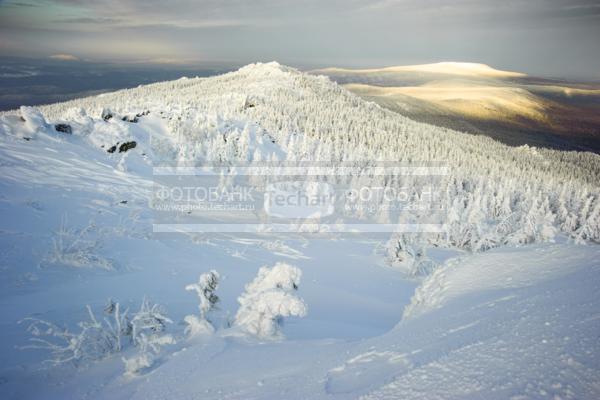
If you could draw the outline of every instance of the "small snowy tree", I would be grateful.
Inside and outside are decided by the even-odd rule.
[[[279,262],[272,267],[265,266],[261,267],[256,278],[246,286],[245,291],[238,299],[240,307],[236,315],[234,324],[246,332],[261,338],[278,338],[282,336],[280,329],[284,317],[294,316],[299,317],[306,316],[307,308],[302,299],[296,295],[301,276],[301,270],[285,263]]]
[[[185,287],[186,290],[196,292],[200,301],[199,308],[200,316],[188,315],[183,319],[187,324],[185,332],[191,336],[203,334],[210,334],[214,332],[214,328],[207,318],[207,314],[212,310],[216,308],[216,304],[219,302],[219,298],[215,293],[219,284],[220,276],[217,271],[211,270],[210,272],[201,274],[197,283],[191,284]]]
[[[388,241],[387,246],[387,261],[392,266],[401,269],[403,273],[410,277],[426,276],[432,272],[437,267],[436,263],[427,257],[425,244],[426,240],[424,237],[417,237],[415,233],[411,235],[405,234],[398,234]]]

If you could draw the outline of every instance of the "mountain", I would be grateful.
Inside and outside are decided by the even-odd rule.
[[[319,71],[328,74],[353,75],[353,74],[370,75],[380,75],[400,76],[403,74],[419,74],[423,75],[427,74],[460,76],[490,78],[510,78],[525,77],[525,74],[516,72],[497,70],[485,64],[478,63],[456,62],[439,62],[439,63],[415,65],[386,67],[388,68],[360,69],[326,68]]]
[[[328,68],[311,72],[327,75],[361,97],[413,119],[476,134],[482,134],[511,145],[530,145],[562,149],[572,149],[598,152],[600,129],[600,86],[596,83],[582,83],[532,77],[522,73],[498,70],[484,64],[448,62],[441,63],[373,69],[350,69]]]
[[[598,398],[598,285],[600,281],[600,156],[587,152],[569,152],[524,146],[511,147],[484,136],[471,135],[409,119],[359,97],[325,77],[306,74],[276,63],[248,65],[237,71],[210,78],[185,78],[35,108],[25,107],[0,114],[0,315],[0,397],[5,398],[195,398],[212,399],[283,398],[532,398],[549,397]],[[231,202],[237,204],[246,193],[253,208],[225,208]],[[386,205],[409,205],[395,213]],[[179,201],[193,194],[194,202]],[[365,196],[377,191],[385,196]]]

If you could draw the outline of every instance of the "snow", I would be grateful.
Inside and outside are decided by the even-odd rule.
[[[188,398],[200,394],[206,399],[231,398],[237,399],[254,398],[348,398],[391,399],[406,398],[439,399],[483,396],[490,399],[551,397],[568,398],[596,398],[599,393],[597,386],[598,370],[596,333],[600,325],[597,310],[600,301],[594,292],[600,282],[594,251],[566,246],[554,254],[560,257],[582,249],[588,262],[579,267],[571,266],[568,273],[525,287],[505,287],[454,298],[454,303],[402,322],[388,333],[357,342],[295,340],[273,343],[248,343],[216,338],[178,354],[162,368],[157,369],[148,381],[137,387],[133,398]],[[509,252],[516,259],[523,257],[526,251]],[[209,375],[211,379],[193,379]],[[120,392],[111,392],[112,397]]]
[[[220,77],[177,80],[34,109],[24,108],[0,116],[0,398],[60,399],[208,399],[487,398],[599,398],[600,371],[598,333],[600,329],[598,195],[599,157],[589,154],[509,148],[492,141],[414,122],[362,101],[324,78],[308,76],[276,63],[251,65]],[[202,166],[206,161],[245,162],[311,160],[349,160],[365,167],[375,159],[447,160],[451,173],[444,183],[450,194],[449,237],[416,234],[409,240],[388,235],[232,234],[152,234],[153,166]],[[20,349],[31,343],[24,318],[37,318],[80,333],[80,322],[95,316],[94,330],[106,324],[128,326],[115,312],[101,316],[108,298],[122,310],[134,310],[135,339],[115,334],[122,344],[81,364],[47,368],[43,362],[53,355],[46,351]],[[431,267],[406,266],[393,257],[408,254]],[[133,140],[137,147],[124,152],[106,150]],[[218,277],[218,286],[206,293],[208,273]],[[57,122],[72,126],[72,135],[55,131]],[[101,112],[109,108],[114,116],[105,122]],[[121,120],[141,114],[137,123]]]
[[[559,244],[551,246],[535,245],[508,250],[502,249],[471,255],[465,258],[460,257],[452,259],[444,265],[436,270],[421,283],[410,303],[404,311],[404,319],[411,318],[439,308],[450,302],[454,299],[478,292],[491,291],[507,288],[518,288],[531,286],[547,280],[556,279],[573,272],[583,266],[594,266],[593,260],[600,260],[600,249],[596,246],[575,249],[571,246],[564,244]]]

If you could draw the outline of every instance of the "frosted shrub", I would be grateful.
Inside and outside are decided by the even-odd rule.
[[[292,316],[301,317],[306,316],[307,308],[302,299],[296,295],[301,276],[301,270],[285,263],[280,262],[271,267],[265,266],[261,267],[256,278],[245,287],[245,291],[238,299],[240,307],[236,315],[234,324],[243,331],[261,338],[280,338],[282,334],[280,328],[284,318]]]
[[[187,315],[184,320],[187,325],[185,332],[191,336],[206,334],[210,334],[214,332],[214,328],[207,318],[207,314],[214,309],[219,301],[219,297],[215,293],[219,284],[220,276],[217,271],[211,270],[210,272],[201,274],[197,283],[188,285],[184,289],[196,292],[200,301],[199,308],[200,313],[199,316],[191,315]]]
[[[96,227],[93,223],[89,223],[85,228],[78,230],[68,226],[66,217],[63,217],[60,227],[53,239],[52,250],[47,258],[48,262],[72,267],[81,268],[95,267],[107,270],[111,270],[115,267],[111,261],[97,254],[101,247],[100,241],[92,238],[92,232]]]
[[[138,312],[134,314],[131,322],[132,330],[131,334],[133,343],[137,346],[140,342],[140,337],[144,332],[157,333],[163,332],[168,324],[173,322],[167,317],[163,307],[158,304],[151,304],[147,298],[144,298]]]
[[[25,349],[42,349],[50,352],[51,357],[44,362],[54,365],[61,365],[70,363],[77,367],[86,363],[103,359],[126,350],[127,345],[137,347],[137,354],[128,358],[123,358],[127,374],[134,374],[145,368],[150,367],[163,345],[175,343],[172,336],[164,333],[167,324],[172,322],[165,314],[164,310],[158,304],[151,304],[148,300],[144,299],[139,311],[130,317],[127,309],[122,311],[119,303],[110,299],[104,309],[105,317],[101,320],[96,317],[90,306],[85,306],[90,320],[77,323],[80,331],[76,332],[60,327],[51,322],[34,318],[27,318],[21,321],[29,323],[27,330],[32,336],[30,340],[31,344],[23,347]]]
[[[173,336],[169,334],[156,334],[158,333],[148,334],[141,332],[137,338],[138,348],[138,353],[130,357],[122,357],[125,367],[125,375],[130,376],[136,375],[139,372],[152,366],[156,358],[160,353],[162,346],[175,343]]]
[[[86,306],[88,313],[89,321],[78,322],[79,332],[71,332],[66,328],[62,328],[48,321],[32,318],[26,318],[21,322],[29,322],[28,331],[32,336],[30,340],[32,344],[22,347],[26,349],[42,349],[50,352],[51,358],[45,361],[54,365],[69,363],[78,366],[85,362],[99,360],[122,350],[122,337],[129,335],[130,327],[127,310],[121,313],[119,303],[114,303],[107,316],[104,320],[99,321],[94,314],[90,306]]]
[[[122,359],[125,365],[125,371],[126,375],[134,375],[138,373],[142,370],[152,366],[156,357],[160,352],[162,346],[175,343],[174,338],[169,334],[164,334],[167,324],[173,323],[166,315],[164,310],[159,304],[151,304],[145,297],[140,308],[140,309],[133,317],[131,321],[132,328],[131,333],[132,342],[138,349],[138,353],[128,358],[124,357]]]

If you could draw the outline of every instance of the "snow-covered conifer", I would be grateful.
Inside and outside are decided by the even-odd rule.
[[[220,276],[217,271],[211,270],[210,272],[201,274],[197,283],[188,285],[184,288],[189,291],[196,291],[200,302],[199,306],[200,316],[188,315],[184,319],[187,324],[186,333],[192,336],[203,334],[209,334],[214,332],[214,328],[207,318],[207,314],[214,309],[219,301],[219,297],[215,293],[219,284]]]
[[[246,285],[245,291],[238,299],[240,307],[236,315],[234,324],[243,331],[261,338],[280,338],[282,334],[280,329],[284,318],[292,316],[301,317],[305,316],[307,312],[306,304],[296,294],[302,273],[298,268],[282,262],[278,262],[272,267],[264,266],[259,269],[257,277],[250,283]]]

